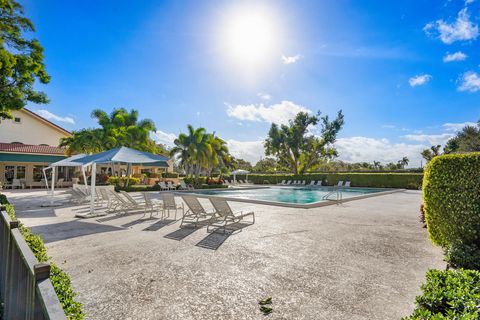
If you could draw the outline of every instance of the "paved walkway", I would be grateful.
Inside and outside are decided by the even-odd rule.
[[[74,207],[41,208],[40,204],[45,201],[45,191],[5,192],[16,206],[19,218],[36,232],[43,234],[50,256],[71,275],[79,300],[84,303],[88,319],[265,319],[258,309],[258,300],[272,295],[274,311],[267,319],[398,319],[412,312],[414,299],[429,268],[443,268],[442,252],[428,241],[426,231],[417,220],[421,196],[419,192],[409,191],[312,209],[297,209],[239,203],[230,203],[237,210],[255,210],[257,222],[232,235],[208,234],[205,229],[179,229],[179,222],[155,219],[140,219],[143,214],[136,214],[81,220],[74,218],[74,213],[87,210],[84,206]]]

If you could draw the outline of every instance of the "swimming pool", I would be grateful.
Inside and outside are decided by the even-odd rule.
[[[274,187],[234,189],[230,190],[213,190],[195,191],[200,196],[217,196],[244,202],[250,202],[289,206],[294,207],[312,207],[326,205],[333,203],[337,200],[347,201],[362,198],[398,191],[399,190],[371,188],[341,188],[339,193],[336,192],[337,189],[332,187],[286,187],[274,186]]]

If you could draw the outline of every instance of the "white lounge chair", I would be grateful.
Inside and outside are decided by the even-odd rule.
[[[322,186],[322,180],[318,180],[316,184],[318,186]]]
[[[344,185],[344,187],[348,188],[351,187],[351,181],[346,181]]]
[[[339,181],[338,180],[337,187],[343,187],[343,180]]]
[[[157,185],[159,185],[161,190],[163,191],[165,190],[169,190],[169,187],[164,183],[166,182],[161,181],[157,183],[159,184]]]
[[[181,180],[180,183],[180,190],[193,190],[193,186],[189,185],[185,185],[187,184],[183,181],[185,180]]]
[[[251,224],[255,224],[255,215],[253,211],[244,213],[242,212],[238,213],[234,213],[228,203],[225,199],[217,198],[209,198],[212,204],[215,209],[215,212],[208,223],[207,230],[211,227],[223,228],[224,232],[225,233],[228,226],[230,226],[243,220],[246,216],[251,216],[252,220]]]
[[[292,184],[292,180],[288,180],[286,183],[286,185],[291,185]]]
[[[168,186],[169,190],[176,190],[176,185],[172,184],[174,183],[170,181],[167,182],[167,188]]]
[[[310,186],[314,186],[315,184],[315,180],[314,180],[310,181],[309,187]]]
[[[160,202],[152,200],[149,195],[148,193],[144,192],[142,194],[144,198],[145,204],[145,205],[149,210],[150,208],[150,219],[152,216],[154,211],[155,212],[156,210],[157,214],[161,209],[162,211],[162,220],[164,217],[164,211],[162,210],[163,206]]]
[[[184,201],[188,208],[184,213],[181,221],[180,228],[186,223],[191,224],[193,223],[195,228],[197,227],[199,221],[202,220],[206,221],[206,220],[210,219],[214,212],[207,212],[203,207],[195,196],[189,195],[182,195],[181,197],[183,201]]]
[[[139,209],[137,210],[143,209],[144,211],[144,216],[149,209],[152,217],[152,212],[156,210],[155,209],[159,210],[161,206],[155,205],[156,204],[152,201],[148,201],[140,202],[135,199],[129,194],[123,190],[119,192],[128,200],[128,201],[131,205],[130,209],[133,210]],[[145,201],[148,198],[150,200],[143,192],[143,197]]]
[[[301,181],[300,185],[301,184],[302,185],[306,185],[306,181],[305,180]]]
[[[182,211],[182,216],[185,214],[185,210],[183,202],[179,205],[176,204],[175,200],[175,196],[171,193],[162,193],[162,212],[163,210],[162,217],[166,211],[168,213],[168,217],[170,217],[170,212],[171,210],[175,210],[175,221],[177,216],[177,211],[181,209]]]
[[[285,185],[285,180],[282,180],[282,182],[276,184],[281,185]]]

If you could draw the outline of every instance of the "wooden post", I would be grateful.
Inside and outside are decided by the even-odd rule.
[[[34,270],[35,278],[37,282],[43,280],[48,279],[50,276],[50,270],[51,268],[49,264],[41,263],[37,263],[39,264],[35,264],[33,268]]]

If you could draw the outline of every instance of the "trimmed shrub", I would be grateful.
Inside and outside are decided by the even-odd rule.
[[[195,185],[195,178],[193,177],[186,177],[182,180],[188,185],[188,184]],[[199,177],[198,181],[199,183],[199,185],[204,184],[206,184],[207,178],[208,177]]]
[[[256,184],[263,184],[267,181],[271,184],[275,184],[280,182],[283,180],[304,180],[308,183],[313,180],[322,180],[323,184],[330,185],[336,185],[340,181],[350,180],[353,187],[391,188],[419,189],[422,185],[423,174],[419,173],[384,173],[380,172],[376,173],[314,173],[302,175],[286,174],[248,174],[248,180]],[[237,175],[236,179],[245,180],[246,176],[244,175]],[[233,179],[232,175],[229,179]]]
[[[480,272],[473,270],[447,270],[443,271],[437,270],[431,270],[427,272],[427,281],[421,288],[424,293],[416,298],[416,307],[412,315],[402,320],[453,319],[461,319],[470,320],[479,319],[480,315]]]
[[[474,244],[470,244],[456,243],[451,246],[446,250],[445,255],[445,259],[448,263],[450,267],[457,268],[462,268],[469,269],[480,270],[480,248]]]
[[[125,187],[127,183],[127,181],[129,182],[129,186],[137,185],[140,181],[140,179],[135,177],[130,177],[129,181],[128,178],[129,177],[120,177],[110,176],[108,180],[108,184],[113,185],[119,186],[121,187]]]
[[[73,290],[70,278],[62,269],[58,267],[55,263],[51,262],[50,279],[57,295],[60,303],[68,319],[74,319],[79,320],[84,319],[84,314],[82,310],[82,304],[76,301],[75,300],[76,294]],[[47,252],[43,240],[40,235],[35,235],[30,229],[19,222],[19,230],[32,252],[39,262],[47,263],[50,259],[47,254]],[[16,220],[16,216],[13,205],[11,205],[5,195],[0,194],[0,204],[5,205],[7,214],[9,215],[12,220]]]
[[[434,157],[429,163],[425,171],[423,194],[423,199],[426,221],[430,238],[433,242],[446,248],[461,243],[469,245],[480,245],[480,153],[471,153],[469,154],[453,154]]]
[[[163,173],[162,174],[162,178],[178,178],[179,176],[179,174],[174,172],[165,172]]]

